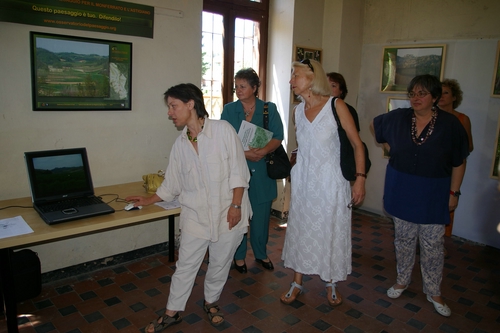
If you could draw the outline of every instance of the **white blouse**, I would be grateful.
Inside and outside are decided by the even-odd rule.
[[[163,201],[171,201],[177,196],[181,205],[180,224],[180,229],[196,237],[216,242],[221,233],[237,231],[248,227],[248,221],[252,214],[248,193],[250,175],[241,142],[234,129],[229,123],[223,120],[213,120],[206,118],[203,129],[197,136],[198,154],[186,136],[187,126],[176,140],[172,148],[169,164],[166,170],[165,179],[156,193]],[[233,198],[233,188],[244,187],[244,192],[241,207],[241,221],[230,231],[227,220],[227,214]]]

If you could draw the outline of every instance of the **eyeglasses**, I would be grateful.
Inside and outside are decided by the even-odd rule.
[[[313,73],[314,73],[314,69],[309,59],[305,59],[301,61],[301,63],[306,65],[310,68]]]
[[[422,98],[426,96],[431,93],[424,91],[419,91],[415,93],[415,92],[412,91],[407,94],[407,95],[410,99],[415,97]]]

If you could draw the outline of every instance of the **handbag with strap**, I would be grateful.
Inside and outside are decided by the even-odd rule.
[[[287,177],[290,175],[291,167],[290,161],[287,154],[282,145],[280,145],[275,151],[270,153],[266,155],[266,163],[268,176],[272,179],[282,179]],[[268,129],[269,117],[268,107],[268,103],[265,102],[263,116],[264,114],[264,129]]]
[[[340,142],[341,147],[340,162],[342,173],[345,179],[351,181],[356,180],[356,166],[354,154],[354,150],[349,140],[345,131],[342,127],[340,120],[336,111],[335,103],[336,97],[333,97],[331,106],[332,108],[333,114],[337,123]],[[365,155],[365,174],[367,174],[371,166],[371,162],[369,158],[369,153],[366,144],[362,141]],[[358,117],[356,111],[352,108],[348,108],[355,123],[357,129],[359,129],[359,124]]]

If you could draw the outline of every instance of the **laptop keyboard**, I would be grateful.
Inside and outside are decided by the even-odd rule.
[[[86,206],[103,203],[101,199],[97,197],[86,197],[84,198],[70,199],[50,204],[43,205],[39,205],[40,210],[45,213],[57,211],[62,211],[67,209]]]

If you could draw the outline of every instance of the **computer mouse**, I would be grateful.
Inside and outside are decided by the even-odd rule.
[[[142,209],[142,206],[140,206],[134,207],[134,203],[131,203],[127,205],[124,209],[125,211],[136,210]]]

